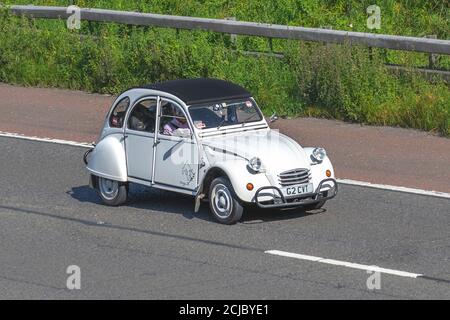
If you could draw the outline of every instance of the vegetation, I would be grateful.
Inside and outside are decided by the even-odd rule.
[[[137,27],[99,23],[82,23],[82,30],[68,31],[64,21],[34,20],[12,17],[4,9],[0,16],[0,81],[27,85],[60,87],[115,94],[127,88],[144,83],[180,78],[207,76],[231,80],[251,89],[266,114],[276,112],[281,115],[293,116],[306,115],[337,118],[349,121],[417,128],[450,136],[450,88],[438,80],[429,82],[412,72],[394,74],[385,67],[386,62],[402,64],[408,66],[419,66],[428,64],[428,55],[344,45],[328,45],[281,40],[273,41],[273,50],[284,53],[284,58],[245,55],[245,51],[270,51],[268,39],[239,36],[237,42],[232,42],[229,35],[197,31],[181,31],[159,28]],[[246,1],[218,0],[177,1],[79,0],[74,3],[82,6],[220,18],[235,17],[239,20],[254,21],[361,31],[367,32],[365,8],[373,1],[313,0]],[[397,1],[385,0],[378,3],[382,11],[382,29],[374,32],[421,36],[434,33],[440,38],[448,39],[448,8],[441,1],[409,0]],[[55,5],[64,6],[73,2],[64,0],[18,1],[7,1],[16,4]],[[441,57],[438,65],[443,68],[450,68],[449,57]]]

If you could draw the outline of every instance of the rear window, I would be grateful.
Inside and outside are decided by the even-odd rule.
[[[123,127],[125,115],[130,103],[130,101],[129,97],[125,97],[118,102],[114,108],[110,116],[109,122],[109,126],[113,128],[121,128]]]

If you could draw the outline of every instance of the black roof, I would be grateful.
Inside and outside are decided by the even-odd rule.
[[[195,79],[185,79],[175,80],[141,86],[141,88],[152,89],[166,92],[178,97],[188,105],[215,101],[239,99],[251,97],[251,95],[247,90],[240,86],[230,82],[222,80],[209,78],[199,78]]]

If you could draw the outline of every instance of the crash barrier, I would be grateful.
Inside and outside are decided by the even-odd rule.
[[[238,35],[257,36],[273,39],[285,39],[309,41],[328,43],[343,43],[356,44],[370,47],[429,53],[434,60],[437,54],[450,55],[450,40],[378,34],[314,28],[239,21],[232,19],[215,19],[134,12],[87,8],[77,8],[80,19],[86,21],[107,22],[143,26],[150,26],[181,29],[210,31],[230,34],[234,37]],[[65,7],[22,5],[9,6],[9,10],[12,14],[35,18],[58,19],[67,19],[74,14],[73,9]],[[450,75],[448,71],[437,70],[436,74],[446,77]],[[427,69],[428,73],[434,70]]]

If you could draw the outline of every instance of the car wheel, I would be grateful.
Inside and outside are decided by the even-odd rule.
[[[322,208],[322,207],[326,202],[327,201],[324,200],[320,201],[316,203],[309,204],[304,206],[305,211],[307,211],[314,210]]]
[[[100,196],[103,202],[108,205],[113,206],[118,206],[126,202],[128,193],[128,188],[127,184],[117,181],[101,177],[97,177],[97,189]]]
[[[224,177],[220,177],[213,180],[210,186],[209,191],[209,200],[211,212],[216,220],[224,224],[234,224],[238,222],[241,218],[243,213],[243,207],[239,201],[232,187],[230,181]]]

